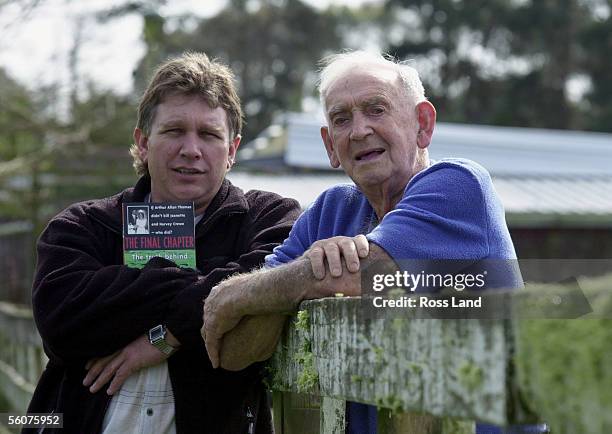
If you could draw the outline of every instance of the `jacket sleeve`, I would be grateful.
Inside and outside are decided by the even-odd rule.
[[[50,358],[62,363],[70,363],[109,354],[123,347],[154,325],[163,322],[169,304],[175,295],[198,279],[198,273],[192,270],[179,269],[171,262],[161,258],[154,258],[142,269],[129,268],[124,265],[110,265],[117,254],[110,251],[113,244],[108,242],[108,238],[116,235],[93,223],[81,209],[76,208],[64,212],[50,222],[38,241],[38,259],[33,287],[33,312],[40,333]]]
[[[234,274],[248,272],[263,265],[265,257],[288,236],[292,226],[300,213],[300,206],[295,200],[283,198],[275,194],[260,192],[248,192],[247,196],[250,208],[249,230],[245,231],[246,240],[243,244],[247,248],[234,260],[229,262],[222,267],[218,267],[199,279],[199,281],[177,295],[170,305],[169,314],[166,320],[166,324],[182,345],[199,346],[203,345],[200,332],[203,322],[203,302],[213,287],[223,280]]]

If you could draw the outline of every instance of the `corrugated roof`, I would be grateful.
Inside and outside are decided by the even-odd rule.
[[[493,177],[493,182],[505,208],[508,222],[514,226],[563,225],[612,227],[612,176],[537,177],[533,176],[518,177],[508,176]],[[342,174],[318,174],[284,175],[254,174],[242,172],[231,172],[228,176],[232,182],[245,190],[254,189],[273,191],[286,197],[295,198],[304,207],[313,202],[322,191],[339,183],[352,182],[349,178]]]
[[[612,176],[586,176],[526,176],[522,177],[508,176],[498,176],[493,178],[494,186],[502,200],[508,217],[508,221],[514,225],[552,225],[599,226],[612,227]]]
[[[492,175],[608,175],[612,176],[612,134],[573,131],[457,124],[438,122],[435,128],[431,144],[428,149],[431,158],[462,157],[477,161],[489,170]],[[287,129],[287,145],[285,155],[285,163],[291,166],[322,169],[330,169],[328,158],[320,137],[320,127],[325,122],[315,115],[296,114],[286,114],[284,121]]]
[[[612,177],[521,177],[495,177],[494,182],[495,187],[502,199],[507,212],[544,213],[605,214],[612,214]]]
[[[468,158],[478,162],[489,170],[492,175],[533,175],[537,176],[548,175],[612,175],[612,134],[558,130],[534,129],[441,123],[436,126],[429,150],[431,158],[458,157]]]

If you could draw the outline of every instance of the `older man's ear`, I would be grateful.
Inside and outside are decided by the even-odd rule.
[[[336,168],[340,167],[340,163],[335,152],[334,143],[333,145],[333,140],[330,135],[328,127],[323,126],[320,130],[321,135],[327,152],[331,167]]]
[[[427,148],[430,144],[433,133],[436,120],[436,111],[434,106],[427,100],[418,103],[415,109],[419,126],[419,130],[417,136],[417,146],[422,149]]]

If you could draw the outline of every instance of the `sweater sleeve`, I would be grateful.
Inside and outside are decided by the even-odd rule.
[[[292,226],[300,212],[299,204],[295,200],[283,198],[273,193],[256,192],[248,195],[250,208],[252,212],[244,251],[235,259],[214,269],[174,297],[169,309],[166,324],[171,332],[175,335],[182,345],[191,346],[203,346],[200,332],[203,322],[203,301],[208,295],[213,287],[231,275],[248,272],[262,265],[266,256],[287,237]]]
[[[288,263],[300,257],[315,241],[340,235],[349,236],[354,236],[363,232],[373,212],[366,199],[353,184],[338,184],[321,193],[317,198],[302,214],[295,223],[288,237],[281,246],[276,247],[271,255],[266,256],[266,266],[275,267]]]
[[[383,248],[394,260],[413,259],[461,259],[476,260],[488,256],[488,236],[486,212],[480,180],[466,168],[456,165],[440,165],[435,170],[416,176],[407,188],[402,199],[393,211],[389,212],[375,229],[367,235],[368,240]]]
[[[37,247],[38,259],[33,287],[33,310],[35,319],[49,356],[59,362],[68,363],[109,354],[123,347],[164,318],[168,305],[176,294],[198,279],[198,272],[176,268],[175,263],[159,258],[154,258],[142,269],[129,268],[124,265],[109,265],[113,253],[104,241],[110,234],[102,235],[103,230],[96,228],[81,209],[75,208],[66,211],[51,221],[39,239]]]
[[[265,257],[265,263],[266,267],[273,268],[290,262],[301,256],[308,248],[311,244],[308,237],[308,225],[310,210],[307,210],[299,217],[293,226],[286,240],[280,245],[274,248],[272,253]]]

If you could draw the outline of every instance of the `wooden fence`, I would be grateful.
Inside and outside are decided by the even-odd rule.
[[[593,311],[579,319],[364,319],[360,298],[322,299],[303,303],[297,316],[291,320],[270,363],[269,383],[274,395],[273,415],[277,434],[344,433],[345,401],[350,400],[377,405],[379,433],[429,433],[460,434],[473,432],[475,420],[505,425],[546,421],[555,433],[612,433],[612,320],[612,277],[585,280],[581,285]],[[29,309],[0,302],[0,392],[9,406],[2,411],[24,411],[44,362],[41,346]],[[526,289],[518,298],[530,307],[549,297],[566,297],[565,289],[554,287]]]
[[[30,308],[17,305],[12,303],[0,302],[0,346],[1,350],[0,355],[0,411],[16,411],[24,413],[32,395],[36,383],[46,363],[47,359],[42,349],[42,343],[32,318],[32,313]]]
[[[34,244],[32,232],[32,224],[28,222],[18,221],[0,224],[0,278],[2,279],[0,283],[0,301],[5,301],[20,304],[30,305],[30,290],[34,259]]]
[[[303,303],[300,312],[285,332],[271,363],[271,387],[274,391],[274,415],[276,434],[303,433],[344,433],[345,400],[351,400],[378,406],[378,433],[459,434],[474,432],[475,420],[505,426],[517,424],[547,422],[555,434],[599,434],[612,433],[612,276],[600,278],[581,279],[581,292],[589,304],[590,313],[581,312],[575,315],[576,287],[534,286],[509,297],[519,319],[365,319],[361,299],[322,299]],[[581,316],[573,319],[553,319],[555,315],[564,317]]]

